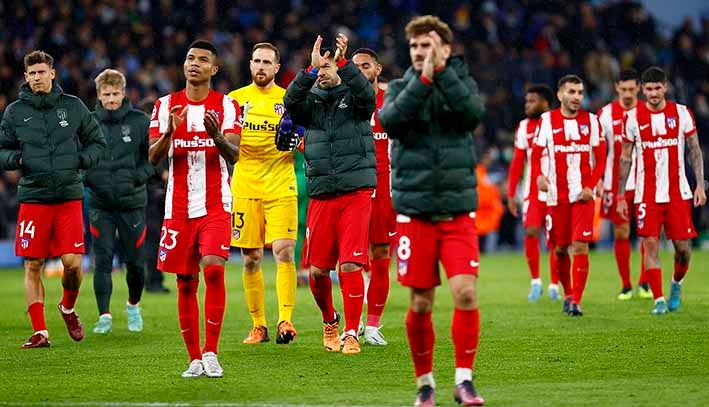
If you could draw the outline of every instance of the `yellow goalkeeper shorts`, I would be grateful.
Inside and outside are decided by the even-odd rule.
[[[254,249],[270,245],[274,240],[285,239],[297,240],[298,211],[297,196],[272,199],[233,198],[232,228],[231,245],[235,247]]]

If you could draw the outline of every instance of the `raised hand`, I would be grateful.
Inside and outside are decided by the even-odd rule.
[[[423,64],[422,71],[422,75],[430,80],[433,80],[435,68],[436,52],[436,48],[432,45],[428,50]]]
[[[326,63],[330,56],[330,51],[326,51],[325,55],[321,55],[320,51],[322,42],[322,38],[319,34],[313,46],[311,54],[311,65],[315,68],[319,68]]]
[[[181,125],[185,118],[187,113],[187,106],[177,105],[171,108],[169,113],[168,124],[168,130],[171,135],[180,125]]]
[[[342,33],[338,33],[336,40],[336,48],[337,48],[335,52],[334,59],[336,63],[342,59],[346,57],[346,53],[348,44],[348,38]]]
[[[439,34],[435,31],[430,31],[429,34],[433,42],[433,45],[436,49],[436,53],[435,68],[439,68],[445,65],[451,53],[451,46],[447,44],[443,44],[443,42]]]
[[[220,129],[219,120],[215,111],[211,110],[205,112],[204,119],[204,123],[207,134],[212,138],[218,137],[221,133]]]

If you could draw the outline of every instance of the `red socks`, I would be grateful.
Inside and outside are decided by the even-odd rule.
[[[631,248],[629,239],[616,239],[614,242],[614,250],[618,271],[622,281],[623,288],[626,289],[633,287],[630,278],[630,256]]]
[[[197,297],[197,291],[199,283],[199,279],[195,278],[187,280],[177,278],[178,302],[178,312],[181,331],[191,361],[197,359],[201,360],[199,322],[199,309]]]
[[[68,310],[73,309],[76,303],[79,292],[78,290],[74,291],[70,291],[64,288],[61,303],[65,310]]]
[[[662,276],[662,272],[660,268],[656,268],[652,269],[646,269],[646,277],[652,291],[654,299],[659,299],[657,298],[663,297]]]
[[[683,265],[675,261],[674,266],[674,270],[673,279],[676,283],[682,281],[688,270],[689,264]]]
[[[342,292],[345,322],[344,333],[353,330],[357,334],[360,319],[363,307],[364,297],[364,279],[362,273],[362,269],[358,268],[357,270],[350,272],[339,271],[340,287]]]
[[[41,302],[34,302],[28,307],[28,311],[34,332],[42,331],[47,329],[44,317],[44,304]]]
[[[552,247],[549,250],[549,257],[550,279],[550,284],[559,284],[560,279],[557,262],[556,256]]]
[[[640,245],[641,261],[640,272],[640,276],[638,281],[638,285],[647,284],[648,282],[646,274],[645,265],[645,261],[644,257],[645,253],[644,242],[645,241],[641,240]]]
[[[324,322],[331,322],[335,317],[335,312],[332,297],[332,282],[329,275],[317,278],[317,279],[313,277],[312,272],[309,275],[309,285],[314,298],[322,314],[322,318]]]
[[[540,255],[539,250],[539,239],[537,236],[531,237],[526,235],[524,239],[524,244],[525,254],[532,279],[539,279],[539,259]]]
[[[388,297],[390,287],[389,266],[391,258],[384,258],[380,259],[374,259],[370,260],[371,277],[367,294],[367,326],[379,326],[381,317]]]
[[[407,336],[415,369],[415,378],[424,374],[432,372],[433,346],[434,348],[435,337],[432,320],[432,314],[430,311],[421,313],[417,313],[409,309],[406,318],[406,326]]]
[[[473,369],[479,341],[480,321],[479,309],[469,310],[462,310],[455,307],[451,328],[451,332],[455,350],[455,368]]]
[[[589,263],[588,254],[575,254],[573,261],[573,286],[572,303],[580,304],[587,280],[589,268]]]
[[[572,296],[573,292],[571,281],[571,260],[568,254],[561,257],[555,256],[557,261],[556,262],[560,281],[564,289],[564,293],[566,297]]]
[[[206,288],[205,299],[205,345],[202,353],[212,352],[216,354],[221,331],[225,307],[226,295],[225,289],[224,266],[216,265],[213,265],[204,267],[204,275]]]

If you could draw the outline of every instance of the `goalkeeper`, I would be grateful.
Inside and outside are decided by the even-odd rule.
[[[296,291],[296,271],[294,257],[298,220],[297,189],[292,152],[278,151],[274,145],[274,135],[276,127],[284,112],[283,97],[286,90],[275,84],[275,76],[280,68],[278,48],[269,43],[259,43],[253,46],[250,62],[252,83],[228,94],[240,104],[243,115],[243,123],[240,158],[235,166],[231,186],[234,199],[232,219],[232,246],[241,248],[244,261],[242,278],[245,292],[245,299],[252,321],[252,329],[242,343],[255,344],[270,341],[265,311],[264,282],[261,266],[265,246],[271,246],[276,262],[276,289],[278,300],[278,319],[276,343],[286,344],[294,340],[296,333],[292,320]]]

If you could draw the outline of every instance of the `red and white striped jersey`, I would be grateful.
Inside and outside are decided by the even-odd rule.
[[[629,112],[626,124],[626,141],[634,143],[637,151],[637,164],[635,198],[635,203],[649,202],[662,203],[692,199],[693,195],[685,174],[685,148],[686,138],[696,135],[696,126],[691,112],[686,106],[667,101],[664,109],[659,112],[652,112],[647,107],[646,102],[639,102],[637,108]]]
[[[542,157],[541,165],[534,165],[531,158],[538,126],[540,122],[540,118],[526,118],[519,122],[515,135],[515,139],[514,144],[516,149],[523,150],[526,156],[523,177],[523,200],[533,199],[537,199],[543,202],[546,202],[546,192],[539,190],[536,181],[539,175],[544,174],[543,171],[548,167],[548,154],[546,149]],[[514,180],[514,187],[516,187],[518,180]]]
[[[390,182],[391,167],[390,162],[390,142],[386,131],[381,124],[378,117],[378,113],[383,104],[384,100],[385,91],[378,89],[376,95],[376,107],[372,115],[370,125],[371,123],[374,140],[376,159],[376,164],[377,186],[375,191],[375,195],[382,196],[382,194],[391,195]]]
[[[605,147],[605,142],[600,136],[600,126],[596,115],[580,109],[575,118],[564,118],[559,108],[542,114],[535,143],[538,146],[547,148],[549,154],[546,174],[549,180],[549,186],[547,196],[547,206],[554,206],[561,203],[572,203],[578,201],[584,187],[594,188],[593,169],[600,163],[594,163],[594,148],[601,146]]]
[[[617,99],[600,109],[598,115],[602,133],[606,141],[608,148],[606,159],[606,164],[603,182],[604,191],[611,192],[614,196],[617,192],[619,175],[618,176],[619,160],[621,155],[625,129],[625,121],[629,110],[625,110],[621,105]],[[630,174],[626,183],[626,191],[630,191],[635,189],[635,180],[636,154],[633,153]]]
[[[171,143],[168,153],[169,171],[165,202],[165,219],[192,219],[223,211],[231,213],[232,199],[228,166],[226,162],[221,156],[212,138],[207,134],[204,122],[205,112],[212,110],[216,112],[220,123],[221,131],[226,134],[230,133],[241,134],[242,120],[238,103],[227,96],[211,89],[206,99],[197,103],[189,101],[186,95],[187,91],[183,90],[160,98],[154,107],[150,125],[150,138],[158,138],[167,131],[170,109],[174,106],[187,106],[186,117],[179,127],[173,132]]]

